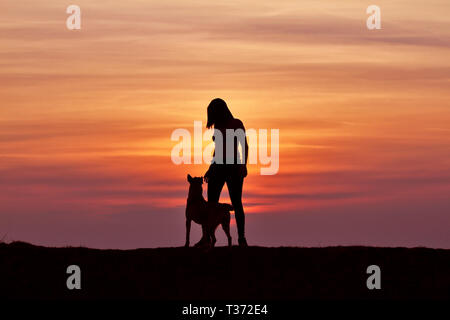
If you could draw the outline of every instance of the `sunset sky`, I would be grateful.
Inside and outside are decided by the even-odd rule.
[[[260,176],[258,166],[249,165],[249,176],[245,179],[243,200],[247,221],[246,232],[249,245],[278,246],[312,246],[349,245],[450,247],[450,2],[446,0],[417,1],[251,0],[133,0],[121,1],[1,0],[0,17],[0,239],[25,241],[48,246],[85,246],[101,248],[128,248],[184,245],[184,212],[188,188],[186,173],[201,177],[209,165],[173,165],[170,156],[175,143],[170,139],[172,131],[180,127],[193,131],[193,121],[206,121],[206,107],[213,98],[220,97],[226,100],[234,116],[240,118],[247,128],[280,130],[280,166],[277,176]],[[381,8],[381,30],[366,29],[366,8],[373,3]],[[81,30],[66,29],[67,7],[73,3],[81,7]],[[224,233],[217,230],[218,245],[225,245]],[[200,228],[195,225],[192,243],[200,238]],[[220,201],[229,202],[226,187]],[[237,234],[233,223],[232,235],[236,243]]]

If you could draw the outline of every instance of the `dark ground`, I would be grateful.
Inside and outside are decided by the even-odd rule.
[[[0,244],[0,298],[19,299],[105,299],[111,298],[196,301],[200,300],[237,301],[319,299],[334,300],[361,299],[366,300],[403,299],[450,299],[450,250],[360,247],[296,248],[283,247],[279,248],[251,247],[247,248],[231,247],[220,247],[208,252],[193,248],[169,248],[126,250],[101,250],[82,248],[45,248],[17,242],[10,244]],[[66,268],[73,263],[81,267],[82,289],[69,291],[66,286]],[[381,266],[381,290],[368,290],[366,286],[366,268],[373,264]]]

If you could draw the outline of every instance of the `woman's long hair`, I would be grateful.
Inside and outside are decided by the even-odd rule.
[[[207,109],[207,125],[206,125],[208,129],[214,125],[215,128],[223,128],[226,124],[226,123],[234,118],[227,105],[225,101],[219,98],[215,98],[217,99],[212,100],[209,105]]]

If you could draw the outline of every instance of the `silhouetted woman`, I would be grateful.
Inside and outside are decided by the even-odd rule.
[[[233,138],[232,145],[232,149],[228,148],[228,155],[227,152],[227,129],[231,129],[236,130],[241,129],[245,134],[245,129],[243,123],[238,119],[234,118],[225,101],[221,99],[212,100],[207,109],[207,128],[213,128],[221,132],[222,140],[222,146],[217,142],[219,141],[214,135],[215,146],[214,159],[208,170],[205,174],[204,178],[208,185],[208,201],[214,202],[218,202],[223,187],[226,182],[231,201],[235,211],[235,216],[238,233],[238,241],[240,246],[247,246],[245,235],[245,219],[242,201],[243,180],[247,175],[248,144],[245,136],[241,139]],[[219,147],[223,148],[221,160],[217,161],[220,153]],[[244,155],[239,154],[239,144],[241,144],[241,151],[245,150]]]

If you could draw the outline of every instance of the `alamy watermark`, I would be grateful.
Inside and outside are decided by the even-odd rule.
[[[170,140],[178,142],[172,149],[171,154],[172,162],[177,165],[184,164],[201,164],[205,163],[228,164],[244,164],[246,157],[248,157],[247,164],[255,165],[257,164],[261,165],[260,171],[261,175],[274,175],[278,173],[279,167],[279,129],[270,129],[270,142],[268,140],[269,134],[268,129],[248,129],[245,131],[241,129],[226,129],[225,134],[221,131],[217,129],[211,129],[203,131],[204,126],[201,121],[194,121],[193,144],[192,141],[192,136],[189,130],[182,128],[175,129],[172,133]],[[204,141],[210,142],[203,149]],[[268,150],[270,144],[270,155]],[[248,156],[246,153],[246,149],[248,149]],[[245,147],[248,141],[248,148]]]
[[[67,29],[72,30],[81,30],[81,10],[79,6],[73,4],[66,7],[66,13],[71,15],[66,19],[66,25]],[[370,30],[381,29],[381,10],[379,6],[375,5],[369,5],[366,10],[366,14],[370,14],[366,21],[367,28]]]
[[[382,289],[381,288],[381,270],[379,266],[377,265],[370,265],[369,267],[368,265],[366,272],[371,275],[367,278],[366,285],[369,290],[379,289],[378,290]]]
[[[81,10],[79,6],[77,5],[71,5],[67,7],[66,12],[66,13],[71,15],[66,19],[66,25],[67,29],[72,30],[80,30],[81,28]]]
[[[71,265],[67,267],[66,272],[66,273],[70,275],[67,279],[66,284],[67,288],[70,290],[75,290],[73,289],[80,290],[81,288],[81,270],[79,266],[77,265]]]
[[[370,30],[379,29],[377,30],[381,29],[381,10],[379,6],[375,5],[369,5],[366,10],[366,14],[370,14],[366,21],[367,28]]]

